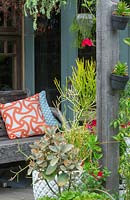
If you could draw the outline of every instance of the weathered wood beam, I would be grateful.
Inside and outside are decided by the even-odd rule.
[[[110,126],[111,121],[117,117],[119,98],[119,92],[111,90],[110,81],[110,74],[113,67],[119,59],[119,33],[113,30],[111,24],[111,14],[113,3],[111,0],[97,0],[97,28],[96,32],[97,34],[96,38],[97,44],[96,43],[97,51],[96,55],[97,65],[97,131],[102,147],[103,151],[103,155],[102,164],[103,166],[108,168],[111,172],[110,176],[106,182],[106,188],[113,192],[118,192],[119,184],[118,170],[119,148],[118,144],[112,137],[118,132]]]

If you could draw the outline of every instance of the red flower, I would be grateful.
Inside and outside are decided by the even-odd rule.
[[[94,46],[94,45],[91,39],[87,38],[85,38],[84,40],[83,38],[81,45],[82,47],[89,46]]]
[[[123,124],[120,126],[123,128],[127,128],[127,125]]]
[[[101,171],[99,171],[97,175],[97,176],[101,178],[102,176],[103,178],[103,172]]]
[[[94,120],[93,120],[89,123],[86,124],[85,127],[86,128],[89,130],[90,130],[91,133],[95,134],[96,120],[95,118]]]
[[[92,119],[91,126],[96,126],[96,119],[94,119],[93,121]]]

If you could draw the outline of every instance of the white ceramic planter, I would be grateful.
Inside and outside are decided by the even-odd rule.
[[[50,189],[47,184],[45,180],[38,180],[38,173],[37,171],[33,171],[32,176],[33,187],[34,199],[36,200],[41,197],[46,196],[50,197],[54,197],[54,194]],[[49,184],[57,194],[58,191],[58,188],[54,181],[49,181]]]

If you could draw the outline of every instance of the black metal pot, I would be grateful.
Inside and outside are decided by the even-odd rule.
[[[120,76],[115,74],[111,74],[110,79],[111,81],[111,85],[112,89],[117,90],[124,90],[128,80],[129,80],[129,76]]]
[[[115,29],[120,30],[124,30],[125,29],[130,18],[127,16],[121,16],[113,15],[111,16],[112,22],[112,27]]]

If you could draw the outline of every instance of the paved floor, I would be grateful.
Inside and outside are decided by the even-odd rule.
[[[0,200],[34,200],[32,186],[32,182],[31,178],[26,178],[27,171],[24,171],[19,175],[19,179],[18,183],[16,179],[15,179],[12,181],[10,181],[10,178],[14,176],[14,174],[12,174],[11,170],[16,172],[19,171],[19,164],[12,164],[10,168],[10,166],[8,166],[5,168],[0,168]],[[20,166],[24,166],[24,163],[20,163]]]
[[[0,188],[0,200],[34,200],[33,196],[33,192],[31,187],[26,188],[22,189],[24,188],[12,188],[14,189],[10,188]]]

